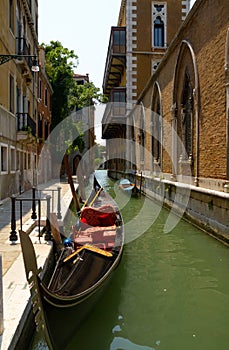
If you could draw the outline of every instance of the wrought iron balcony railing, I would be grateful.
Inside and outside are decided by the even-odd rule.
[[[27,57],[31,54],[30,53],[29,47],[25,38],[23,37],[17,37],[16,40],[16,54],[20,56],[20,55],[25,57],[22,59],[25,59],[29,67],[31,68],[33,64],[33,57]]]
[[[16,114],[17,118],[17,131],[27,131],[31,133],[34,137],[36,134],[36,124],[34,120],[30,117],[29,113],[18,113]]]

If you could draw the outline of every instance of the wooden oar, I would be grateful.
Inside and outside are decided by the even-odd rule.
[[[76,250],[76,251],[71,254],[63,260],[64,263],[68,261],[74,257],[81,251],[85,249],[92,251],[105,256],[108,257],[112,257],[113,255],[112,253],[105,251],[97,247],[87,244],[84,245]]]
[[[103,189],[101,186],[100,189],[97,191],[95,196],[91,202],[89,206],[93,206],[92,205],[95,201]]]

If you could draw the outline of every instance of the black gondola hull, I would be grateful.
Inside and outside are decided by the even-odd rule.
[[[118,265],[120,260],[121,256],[120,256],[105,279],[95,288],[86,294],[78,297],[66,303],[62,300],[57,299],[54,294],[53,296],[41,283],[40,288],[42,298],[46,324],[52,345],[54,350],[63,350],[69,342],[69,341],[74,335],[76,331],[84,320],[89,315],[93,308],[101,297],[113,276]]]

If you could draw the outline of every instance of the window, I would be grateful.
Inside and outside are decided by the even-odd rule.
[[[112,91],[112,101],[114,105],[113,104],[113,109],[114,115],[119,116],[124,116],[126,112],[126,94],[125,90],[117,90],[119,89]]]
[[[13,76],[10,75],[10,102],[9,100],[10,104],[9,108],[11,113],[14,113],[14,80]]]
[[[28,157],[28,169],[31,169],[31,154],[29,151],[27,155]]]
[[[160,88],[158,82],[155,82],[153,89],[152,103],[151,108],[152,109],[151,114],[151,143],[152,165],[152,169],[154,173],[158,175],[162,172],[160,167],[162,160],[162,128],[163,130],[162,122],[163,124],[162,117],[161,95],[161,93]]]
[[[13,33],[14,31],[14,13],[13,0],[9,0],[9,26],[12,31]]]
[[[154,22],[154,46],[160,47],[164,47],[164,24],[160,17],[157,17],[155,21]]]
[[[47,121],[45,121],[45,130],[44,128],[45,135],[44,136],[45,140],[48,138],[49,134],[49,125]]]
[[[10,170],[11,172],[15,172],[16,170],[16,151],[14,147],[11,147],[10,150]]]
[[[37,156],[38,155],[34,154],[34,169],[37,169]]]
[[[16,155],[16,170],[20,170],[20,152],[21,151],[17,150]]]
[[[29,7],[31,13],[31,0],[27,0],[28,7]]]
[[[153,2],[152,9],[152,21],[153,25],[152,36],[153,40],[152,41],[152,46],[155,47],[166,47],[166,3],[157,3]]]
[[[39,99],[42,100],[42,81],[43,80],[39,79]]]
[[[47,106],[48,104],[48,93],[46,87],[45,90],[45,98],[44,105]]]
[[[183,159],[186,159],[192,156],[192,126],[193,120],[192,122],[193,100],[193,90],[190,79],[190,75],[188,69],[186,69],[182,94],[181,103],[181,119],[182,137],[182,141],[185,148],[186,154],[184,155],[183,153]]]
[[[0,154],[1,167],[0,169],[1,173],[7,173],[8,171],[8,146],[4,144],[0,144],[1,153]]]
[[[124,29],[120,29],[122,30],[116,28],[116,29],[113,30],[113,50],[114,52],[125,53],[126,41],[126,33]]]
[[[26,170],[27,168],[27,153],[25,152],[23,152],[23,161],[24,159],[23,169]]]

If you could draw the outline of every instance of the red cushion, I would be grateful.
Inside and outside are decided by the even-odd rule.
[[[111,226],[115,224],[117,218],[116,215],[114,207],[110,205],[105,205],[99,208],[95,208],[87,207],[82,210],[81,215],[81,219],[80,217],[81,222],[92,226],[103,226],[101,227]]]

